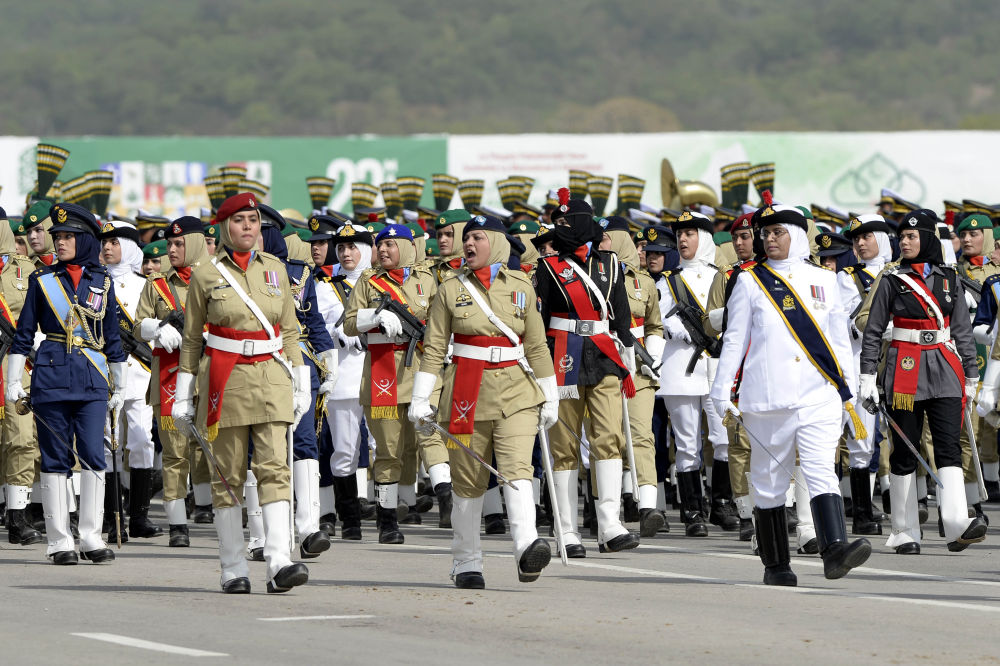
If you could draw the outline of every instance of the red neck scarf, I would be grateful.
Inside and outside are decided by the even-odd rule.
[[[446,262],[448,266],[454,269],[457,269],[461,267],[463,261],[463,257],[457,257]]]
[[[492,282],[492,269],[490,265],[488,265],[473,272],[487,291],[490,289]]]
[[[973,256],[968,258],[969,263],[974,266],[983,266],[987,260],[987,256]]]
[[[401,269],[395,269],[388,271],[388,276],[396,282],[401,285],[403,284],[405,278],[405,274],[404,269],[400,268]]]
[[[332,277],[332,273],[333,265],[328,265],[324,266],[320,266],[319,269],[322,273],[328,277]]]
[[[185,283],[189,283],[191,275],[191,267],[189,266],[179,268],[175,268],[175,272]]]
[[[574,250],[573,254],[579,259],[581,263],[585,263],[587,258],[589,254],[589,248],[585,245],[583,245]]]
[[[51,254],[47,254],[43,255],[38,256],[44,265],[51,266],[54,262],[55,256]]]
[[[233,260],[244,272],[247,270],[252,255],[251,251],[243,252],[232,251],[232,256]]]
[[[81,279],[83,267],[78,265],[66,264],[65,268],[73,283],[74,290],[78,288]]]

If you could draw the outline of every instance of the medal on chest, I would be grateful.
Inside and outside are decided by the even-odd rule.
[[[281,296],[280,284],[277,271],[267,270],[264,273],[264,279],[268,294],[272,296]]]
[[[604,263],[599,263],[598,266],[599,277],[602,282],[607,282],[608,280],[605,269]]]
[[[634,299],[642,301],[642,293],[641,284],[638,278],[633,278],[634,288]]]
[[[514,307],[514,315],[519,318],[523,318],[525,314],[526,304],[526,292],[520,292],[514,291],[511,296],[512,300],[512,304]]]
[[[20,265],[15,266],[16,288],[19,290],[23,290],[26,288],[23,281],[23,270]]]
[[[816,309],[825,309],[825,292],[822,286],[816,285],[810,285],[810,292]]]
[[[102,306],[104,297],[103,289],[101,289],[94,287],[90,287],[86,299],[86,305],[92,310],[96,312],[100,310]]]

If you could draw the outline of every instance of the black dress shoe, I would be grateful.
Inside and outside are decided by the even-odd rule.
[[[422,519],[420,514],[414,507],[410,507],[410,509],[406,515],[399,519],[399,524],[405,524],[418,525],[422,524]]]
[[[485,580],[481,572],[464,572],[457,574],[454,578],[454,583],[456,588],[463,589],[485,589]]]
[[[744,542],[749,542],[754,534],[754,530],[753,521],[750,519],[742,519],[741,517],[739,527],[739,541]]]
[[[114,552],[109,548],[100,548],[89,551],[81,551],[80,555],[83,559],[91,561],[94,563],[101,563],[113,561],[115,560]]]
[[[263,547],[258,547],[249,550],[249,560],[252,561],[262,562],[266,560],[265,559],[263,551]]]
[[[112,526],[108,531],[106,541],[108,543],[116,543],[118,542],[116,530],[112,521]],[[124,544],[128,542],[128,532],[123,523],[121,530],[121,543]]]
[[[971,544],[980,542],[984,540],[987,530],[987,525],[981,518],[977,517],[972,520],[969,526],[957,540],[947,544],[948,550],[952,552],[960,552],[964,550]]]
[[[919,524],[923,524],[927,521],[929,516],[928,501],[926,497],[918,499],[918,518]]]
[[[724,531],[736,531],[739,527],[739,517],[734,505],[730,502],[726,500],[713,500],[709,518],[709,522],[714,525],[721,527]]]
[[[791,569],[789,565],[786,563],[766,567],[763,579],[764,585],[783,586],[797,586],[797,577]]]
[[[281,593],[289,591],[293,587],[303,585],[308,581],[309,574],[308,569],[303,563],[294,563],[281,568],[267,584],[267,593]]]
[[[818,544],[816,538],[814,538],[809,540],[804,544],[797,549],[797,554],[816,554],[819,552],[818,548]]]
[[[565,547],[567,558],[574,559],[582,559],[586,557],[586,548],[581,544],[567,544]]]
[[[545,540],[538,538],[529,545],[519,558],[517,567],[518,577],[520,582],[532,582],[538,579],[540,573],[549,563],[551,559],[551,550],[549,545]]]
[[[303,558],[316,558],[323,552],[330,548],[330,539],[326,532],[319,530],[303,539],[300,545],[300,553]]]
[[[188,527],[185,523],[184,525],[169,525],[169,540],[168,545],[171,547],[190,547],[190,540]]]
[[[360,527],[343,527],[341,533],[341,538],[345,540],[362,540],[362,532]]]
[[[821,554],[824,564],[824,574],[827,579],[838,579],[846,575],[850,570],[863,564],[871,554],[871,543],[866,539],[862,538],[850,543],[844,542],[833,542]]]
[[[670,525],[667,521],[666,511],[658,511],[663,516],[664,520],[663,526],[658,530],[658,533],[669,533],[670,529]]]
[[[335,514],[330,513],[321,516],[319,524],[319,529],[327,533],[328,536],[332,537],[335,535],[335,531],[337,518]]]
[[[212,505],[196,505],[191,517],[193,523],[200,524],[212,524],[214,521],[214,515]]]
[[[76,565],[78,562],[78,557],[76,551],[62,551],[51,554],[53,564],[60,565]]]
[[[410,507],[411,512],[422,513],[428,512],[435,505],[432,497],[425,495],[421,495],[417,497],[414,507]]]
[[[699,518],[690,522],[685,525],[685,534],[689,537],[708,537],[708,528],[703,518],[699,517]]]
[[[130,517],[128,528],[131,536],[139,538],[150,538],[160,536],[164,533],[161,527],[149,521],[144,514],[143,516]]]
[[[222,591],[227,594],[249,594],[251,591],[251,587],[250,580],[245,577],[240,577],[228,581],[222,584]]]
[[[599,544],[599,553],[618,552],[635,548],[640,544],[640,540],[639,536],[631,532],[627,532],[612,539],[607,542]]]
[[[852,525],[852,534],[869,536],[874,535],[880,535],[883,533],[881,524],[876,520],[869,520],[862,518],[854,517]]]
[[[376,520],[377,516],[377,507],[375,503],[369,501],[365,498],[359,498],[360,512],[361,519],[366,520]]]
[[[505,525],[502,512],[497,514],[489,514],[484,517],[484,532],[488,535],[501,535],[506,533],[506,525]]]
[[[920,555],[920,545],[916,542],[908,542],[895,547],[895,553],[902,555]]]
[[[627,493],[623,495],[622,504],[624,515],[624,522],[630,523],[641,521],[641,513],[638,507],[638,504],[632,493]]]
[[[646,508],[639,511],[640,538],[654,538],[660,529],[666,522],[663,514],[654,509]]]

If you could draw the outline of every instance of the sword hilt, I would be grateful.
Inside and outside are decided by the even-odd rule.
[[[876,415],[878,412],[878,408],[877,403],[870,397],[865,399],[862,403],[862,407],[872,415]]]

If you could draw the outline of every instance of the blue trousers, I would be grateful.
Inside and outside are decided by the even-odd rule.
[[[41,471],[45,473],[70,473],[76,461],[74,454],[67,446],[74,443],[83,468],[101,471],[105,469],[104,442],[104,432],[108,401],[104,400],[53,402],[32,404],[36,415],[36,428],[41,457]],[[44,420],[48,426],[41,424],[38,420]],[[63,440],[59,441],[53,431]]]

